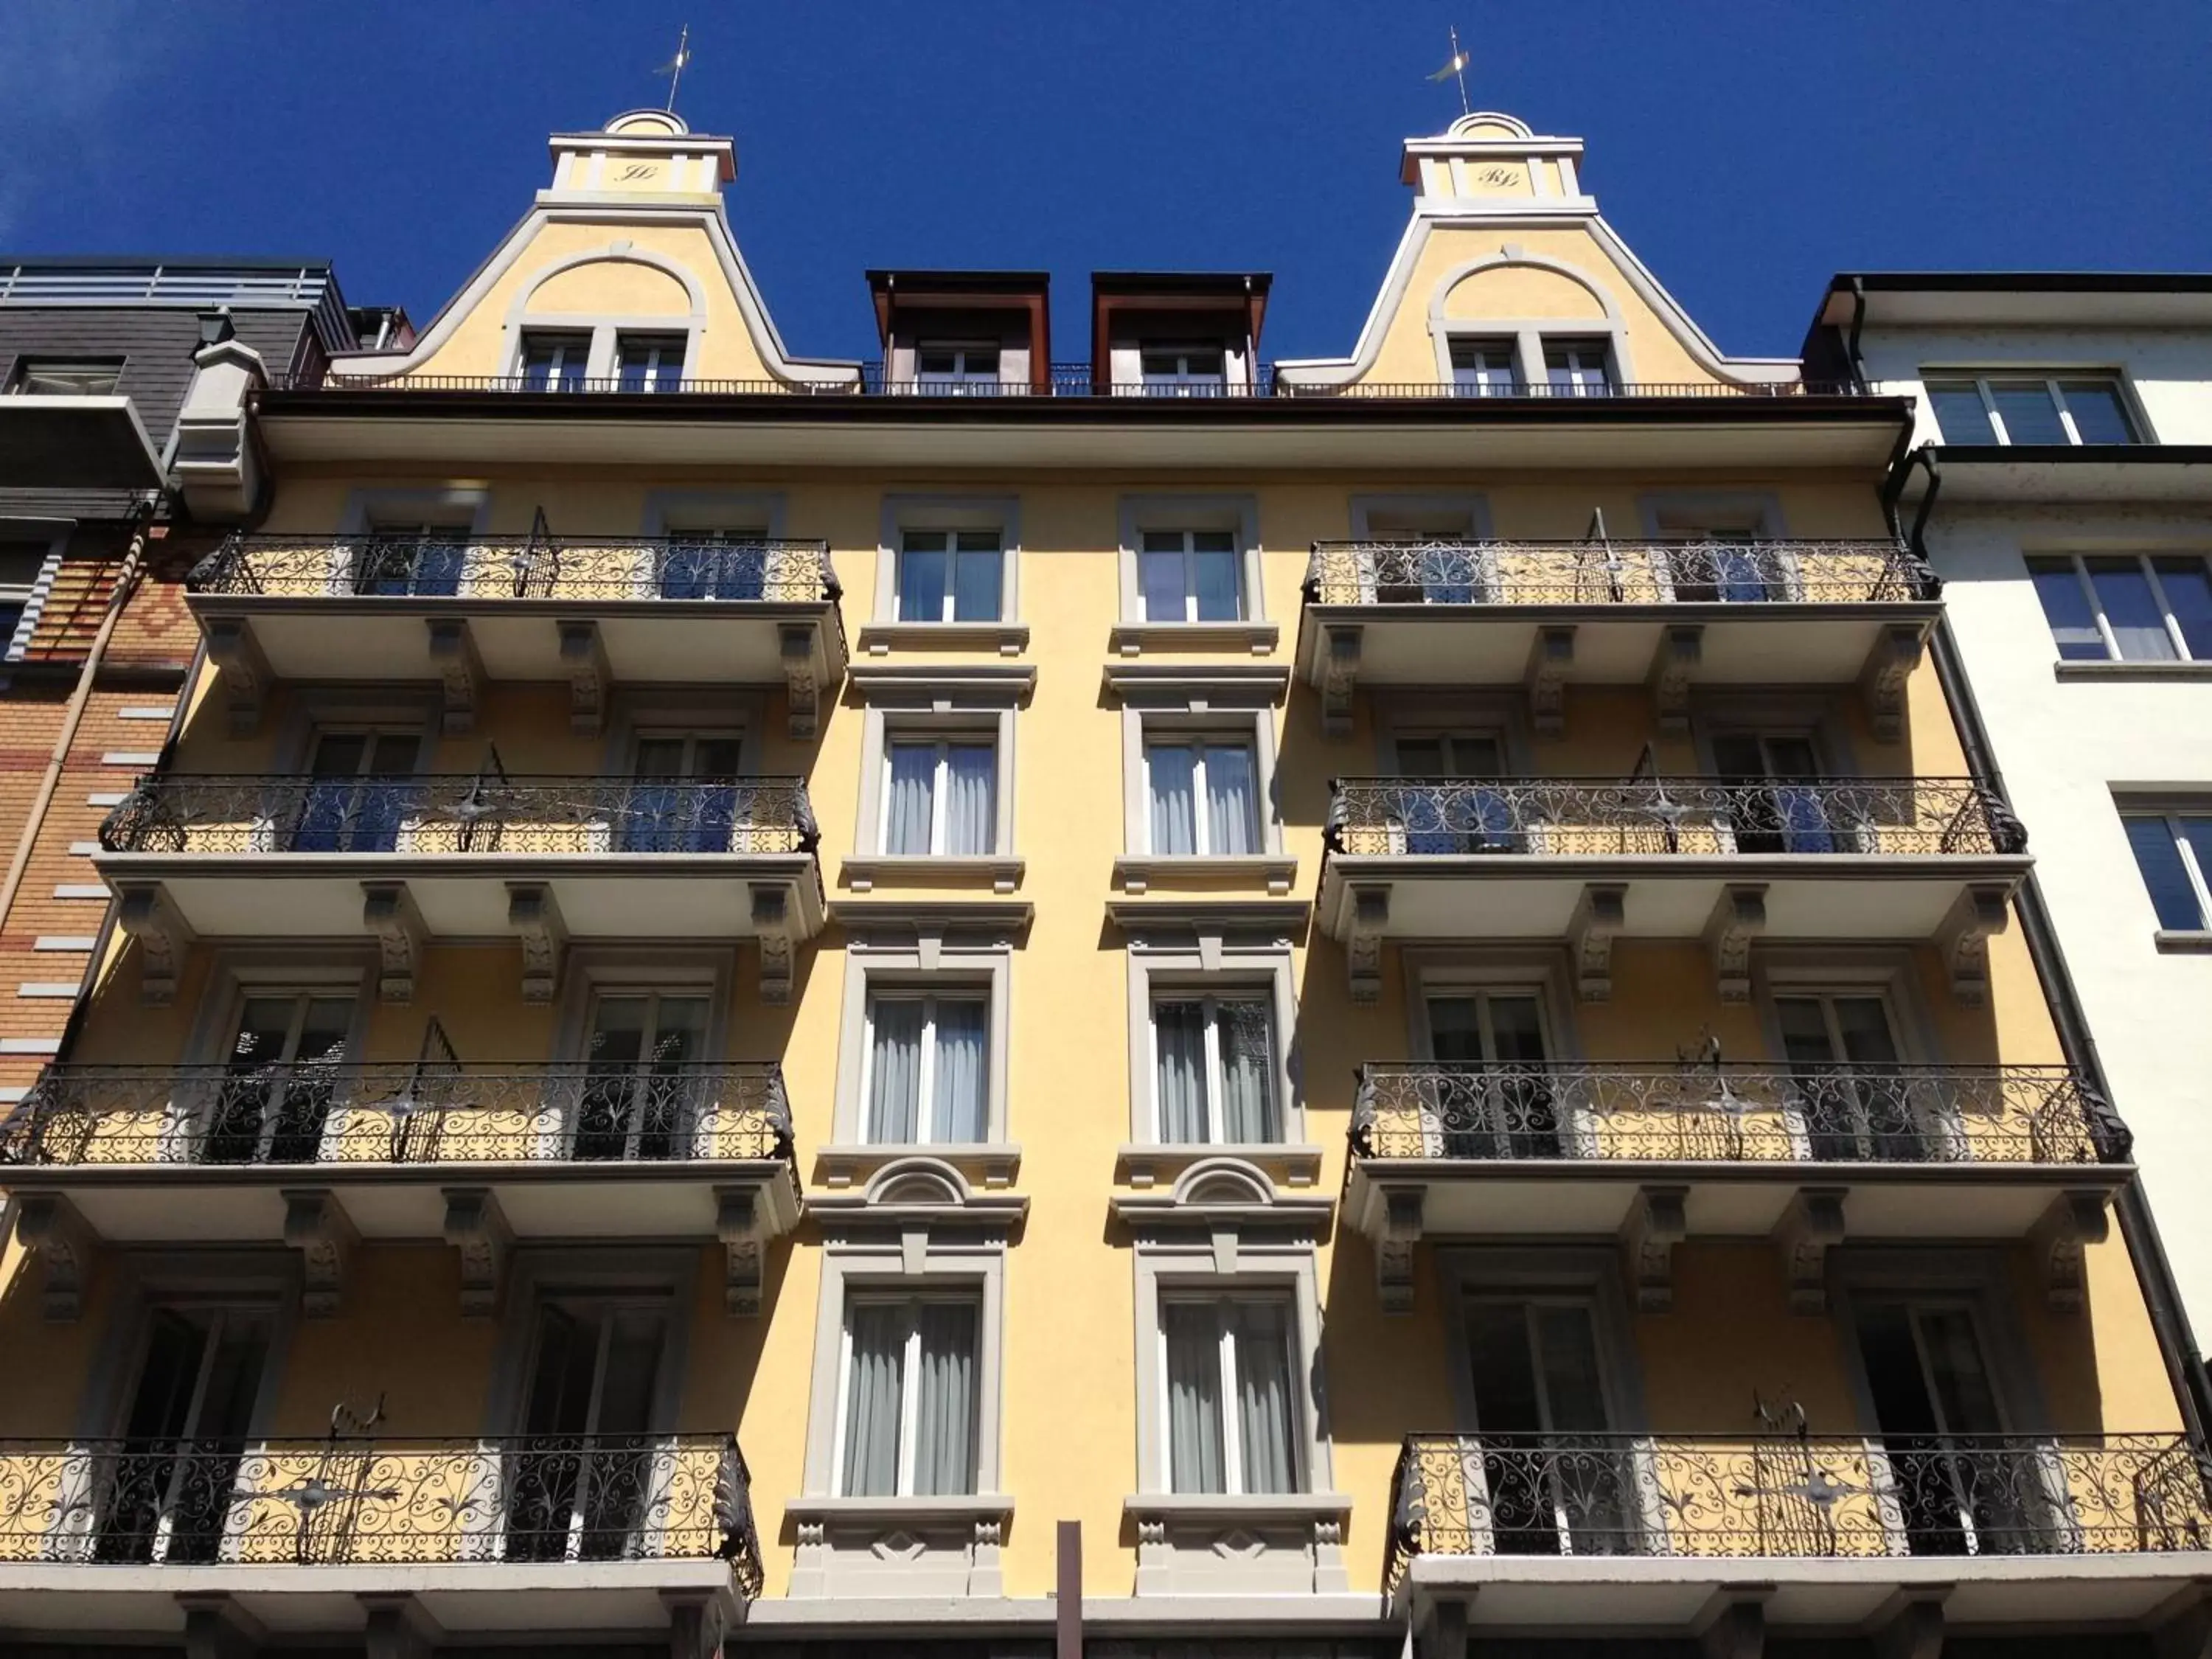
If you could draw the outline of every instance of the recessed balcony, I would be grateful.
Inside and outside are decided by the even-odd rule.
[[[1538,541],[1316,542],[1307,571],[1298,641],[1299,673],[1322,694],[1325,726],[1331,735],[1349,735],[1357,690],[1371,686],[1525,686],[1539,731],[1562,727],[1568,685],[1651,685],[1663,718],[1685,713],[1692,686],[1857,684],[1878,732],[1901,730],[1904,684],[1940,611],[1938,580],[1924,564],[1893,540]]]
[[[1616,938],[1705,939],[1724,996],[1745,993],[1753,940],[1933,942],[1944,951],[1954,991],[1969,1001],[1984,994],[1987,936],[2005,927],[2009,896],[2029,866],[2025,831],[1996,795],[1969,780],[1917,778],[1807,780],[1647,777],[1620,779],[1343,778],[1334,781],[1317,910],[1323,930],[1346,945],[1356,1000],[1379,994],[1380,946],[1387,939],[1467,938],[1565,941],[1573,951],[1580,993],[1601,998],[1610,988],[1610,947]]]
[[[1739,1618],[1769,1632],[1891,1632],[1898,1650],[1934,1650],[1897,1637],[2052,1626],[2143,1627],[2212,1565],[2212,1505],[2203,1450],[2182,1435],[1826,1437],[1781,1432],[1754,1437],[1579,1434],[1418,1434],[1406,1440],[1395,1472],[1384,1588],[1396,1614],[1424,1626],[1440,1616],[1476,1635],[1494,1628],[1686,1636]]]
[[[790,695],[795,736],[811,737],[823,693],[834,693],[847,663],[837,584],[824,542],[701,537],[481,536],[457,532],[449,538],[434,534],[234,535],[200,563],[187,578],[187,599],[220,665],[234,726],[258,726],[268,685],[284,681],[420,679],[445,687],[449,726],[465,726],[481,681],[569,682],[582,709],[603,705],[611,688],[629,684],[783,684]]]
[[[103,825],[96,867],[121,900],[120,925],[144,945],[156,996],[191,938],[375,938],[384,950],[386,978],[409,979],[422,947],[437,939],[515,936],[525,945],[526,979],[550,977],[568,939],[755,939],[762,943],[765,997],[788,996],[793,947],[819,932],[824,917],[816,826],[803,784],[795,778],[509,777],[495,774],[338,778],[167,775],[145,778]]]
[[[704,1656],[763,1585],[745,1462],[726,1433],[367,1438],[335,1433],[326,1439],[233,1442],[157,1437],[0,1443],[0,1616],[13,1632],[185,1633],[187,1646],[258,1627],[277,1638],[362,1633],[365,1617],[422,1618],[451,1638],[535,1631],[554,1638],[579,1631],[656,1632],[674,1654]]]

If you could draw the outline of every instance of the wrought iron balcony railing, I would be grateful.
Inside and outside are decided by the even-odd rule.
[[[169,775],[144,777],[100,827],[101,846],[112,852],[188,854],[399,854],[425,856],[488,854],[769,854],[814,852],[820,836],[802,781],[783,776],[712,781],[607,777],[511,777],[479,774],[340,778]]]
[[[1402,856],[1508,855],[1915,855],[2015,854],[2026,851],[2027,832],[1997,796],[1971,780],[1929,778],[1806,780],[1651,777],[1621,780],[1549,778],[1365,778],[1334,780],[1325,845],[1334,854]]]
[[[1416,1556],[1565,1555],[1808,1559],[2056,1555],[2200,1550],[2212,1544],[2212,1501],[2204,1454],[2183,1435],[1764,1437],[1503,1434],[1419,1434],[1406,1440],[1394,1477],[1385,1589],[1396,1586]]]
[[[186,587],[198,594],[272,596],[820,603],[841,596],[824,541],[780,539],[732,540],[684,536],[470,536],[461,538],[371,532],[354,535],[233,535],[191,570]]]
[[[1361,1068],[1349,1138],[1356,1157],[1401,1160],[1507,1160],[2055,1164],[2126,1162],[2132,1136],[2106,1101],[2071,1069],[2062,1066],[1791,1066],[1763,1063],[1617,1064],[1563,1062],[1517,1064],[1371,1063]]]
[[[282,1066],[171,1067],[52,1065],[0,1122],[0,1165],[111,1165],[294,1166],[306,1164],[568,1164],[615,1160],[790,1160],[793,1132],[781,1066],[775,1063],[576,1062],[535,1064],[353,1064],[342,1060]]]
[[[434,1440],[341,1437],[296,1441],[158,1437],[70,1442],[0,1441],[0,1561],[131,1565],[435,1565],[726,1559],[748,1596],[759,1593],[762,1565],[745,1465],[731,1435],[538,1435]]]
[[[1303,589],[1308,602],[1326,605],[1850,605],[1934,599],[1941,581],[1922,561],[1894,542],[1880,540],[1516,541],[1438,539],[1423,542],[1322,542],[1314,544]]]

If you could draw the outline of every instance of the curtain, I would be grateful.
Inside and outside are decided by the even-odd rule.
[[[902,1304],[855,1304],[850,1311],[851,1370],[848,1378],[843,1494],[855,1497],[893,1496],[896,1492],[899,1448],[899,1423],[909,1308]]]
[[[923,855],[931,853],[933,795],[935,780],[937,749],[933,743],[894,743],[890,745],[889,794],[884,842],[885,854]]]
[[[1165,744],[1151,746],[1146,752],[1150,802],[1150,849],[1155,856],[1182,855],[1195,853],[1195,750],[1188,745]]]
[[[899,621],[933,623],[943,621],[947,538],[945,532],[908,532],[905,536],[897,570]]]
[[[954,620],[961,622],[995,622],[1000,619],[1003,558],[994,536],[962,534],[954,567]]]
[[[1167,1352],[1170,1486],[1176,1492],[1222,1492],[1226,1490],[1221,1418],[1219,1334],[1216,1309],[1212,1304],[1169,1304],[1162,1308],[1163,1334]]]
[[[985,1061],[988,1010],[981,1000],[947,1000],[937,1003],[935,1068],[931,1139],[946,1143],[978,1143],[987,1139]]]
[[[1208,1139],[1206,1101],[1205,1018],[1203,1004],[1195,1000],[1160,1000],[1152,1007],[1158,1060],[1156,1085],[1160,1139],[1164,1144],[1199,1144]]]
[[[1229,532],[1195,532],[1193,556],[1197,621],[1235,621],[1242,616],[1239,556]]]
[[[975,1491],[975,1370],[980,1309],[975,1302],[924,1302],[917,1310],[921,1349],[915,1428],[913,1492],[917,1496],[967,1493]]]
[[[1223,1138],[1230,1143],[1271,1143],[1279,1139],[1273,1088],[1274,1068],[1271,1011],[1266,1003],[1256,1000],[1223,1000],[1217,1005],[1223,1078]]]
[[[947,750],[947,793],[944,853],[950,855],[988,854],[995,849],[995,747],[994,744],[952,744]]]
[[[884,1000],[874,1004],[871,1011],[872,1067],[866,1139],[872,1144],[910,1144],[917,1140],[921,1049],[924,1006],[919,1000]]]
[[[1178,623],[1187,620],[1183,550],[1179,532],[1147,532],[1139,557],[1139,575],[1146,620],[1153,623]]]
[[[1209,852],[1217,856],[1246,854],[1259,850],[1255,844],[1255,822],[1254,765],[1250,750],[1242,745],[1214,745],[1205,749]]]
[[[1237,1408],[1243,1487],[1247,1493],[1282,1493],[1296,1490],[1297,1483],[1287,1308],[1280,1303],[1245,1303],[1234,1305],[1232,1321],[1238,1395]]]

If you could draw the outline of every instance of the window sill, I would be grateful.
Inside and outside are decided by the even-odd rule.
[[[1192,1166],[1202,1161],[1232,1159],[1249,1164],[1264,1172],[1277,1187],[1295,1189],[1313,1188],[1318,1182],[1323,1150],[1316,1145],[1297,1143],[1164,1144],[1125,1142],[1115,1150],[1115,1179],[1118,1182],[1139,1190],[1173,1182]]]
[[[914,1497],[848,1497],[800,1496],[786,1500],[785,1514],[793,1519],[863,1523],[946,1524],[1010,1517],[1015,1504],[1011,1495],[994,1493]]]
[[[1018,1176],[1022,1150],[1018,1143],[991,1143],[890,1145],[835,1143],[820,1146],[815,1153],[815,1179],[830,1191],[862,1187],[888,1164],[920,1158],[950,1164],[973,1186],[999,1191],[1011,1187]]]
[[[1273,653],[1279,641],[1279,625],[1265,622],[1178,623],[1125,623],[1115,625],[1109,632],[1109,649],[1121,656],[1138,656],[1147,651],[1207,651],[1243,650],[1258,657]]]
[[[1285,896],[1295,884],[1297,866],[1295,857],[1270,854],[1215,857],[1192,855],[1174,856],[1126,855],[1114,860],[1113,884],[1126,894],[1144,894],[1151,886],[1173,890],[1240,890],[1263,883],[1269,896]]]
[[[2212,930],[2169,930],[2160,929],[2153,935],[2155,947],[2160,953],[2175,954],[2212,953]]]
[[[1008,894],[1018,890],[1025,871],[1025,862],[1021,857],[993,855],[967,856],[931,855],[857,855],[846,858],[840,865],[840,883],[852,891],[864,894],[880,885],[900,887],[979,887],[988,884],[994,893]]]
[[[1353,1506],[1350,1495],[1340,1492],[1244,1495],[1200,1493],[1140,1493],[1124,1497],[1124,1514],[1133,1518],[1155,1516],[1194,1522],[1231,1525],[1309,1521],[1346,1515]]]
[[[2136,661],[2060,660],[2054,665],[2055,678],[2061,682],[2074,681],[2140,682],[2212,680],[2212,660],[2158,660]]]
[[[861,627],[858,634],[859,650],[871,655],[884,655],[895,650],[951,650],[993,651],[1008,657],[1021,655],[1030,645],[1030,631],[1027,624],[1010,623],[869,623]]]

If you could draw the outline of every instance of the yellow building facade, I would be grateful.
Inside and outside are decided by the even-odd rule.
[[[880,364],[799,358],[780,338],[722,212],[733,149],[650,111],[553,140],[554,179],[457,297],[410,341],[255,393],[256,515],[188,584],[204,646],[178,740],[102,832],[113,926],[67,1048],[11,1117],[0,1626],[29,1641],[153,1642],[198,1655],[360,1643],[380,1656],[494,1644],[1042,1651],[1046,1642],[1425,1652],[1934,1652],[2019,1634],[2118,1653],[2193,1628],[2208,1499],[2142,1242],[2113,1218],[2132,1176],[2125,1127],[2076,1072],[2012,908],[2030,841],[1972,764],[1930,654],[1941,591],[1899,542],[1881,488],[1911,424],[1905,403],[1718,351],[1596,213],[1573,142],[1482,114],[1405,147],[1413,215],[1346,357],[1263,365],[1264,276],[1101,275],[1088,362],[1053,362],[1039,276],[874,272]]]

